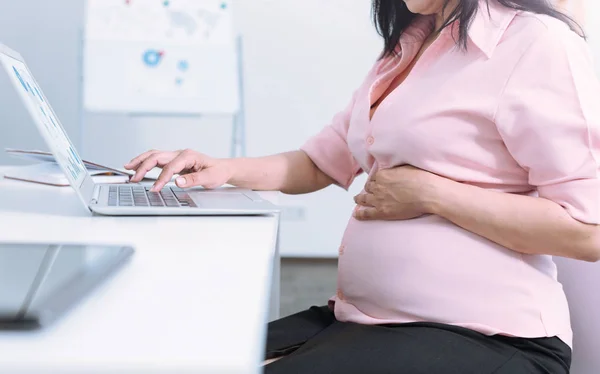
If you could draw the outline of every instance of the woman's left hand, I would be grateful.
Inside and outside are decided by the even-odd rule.
[[[365,192],[354,197],[357,207],[354,212],[354,217],[359,220],[406,220],[416,218],[426,214],[433,214],[435,206],[439,198],[440,184],[448,180],[439,176],[412,166],[407,165],[388,169],[383,169],[374,174],[365,185]]]

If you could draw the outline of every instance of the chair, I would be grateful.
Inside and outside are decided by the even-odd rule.
[[[564,288],[570,307],[572,327],[574,334],[572,374],[597,374],[600,370],[600,263],[589,263],[556,257],[555,261],[558,268],[558,277]]]

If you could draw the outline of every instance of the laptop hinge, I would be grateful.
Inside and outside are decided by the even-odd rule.
[[[100,195],[100,185],[95,185],[94,187],[93,194],[92,198],[90,202],[90,205],[94,205],[98,204]]]

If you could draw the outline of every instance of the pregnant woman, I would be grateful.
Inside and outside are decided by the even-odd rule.
[[[542,0],[373,0],[374,20],[384,42],[384,50],[345,110],[298,151],[260,158],[215,159],[193,151],[169,152],[150,151],[132,160],[126,167],[138,171],[132,181],[139,181],[152,167],[164,168],[154,188],[160,190],[175,173],[179,187],[203,186],[211,189],[227,183],[257,190],[278,190],[291,194],[309,193],[336,184],[347,189],[359,173],[370,175],[362,193],[355,197],[357,206],[345,232],[339,250],[338,290],[327,306],[315,307],[269,324],[266,374],[376,373],[476,374],[569,373],[572,338],[568,306],[552,255],[594,262],[600,259],[600,91],[588,48],[576,24]]]

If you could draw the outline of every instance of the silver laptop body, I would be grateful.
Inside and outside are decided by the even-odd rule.
[[[69,139],[54,111],[31,73],[24,60],[18,53],[0,43],[0,64],[4,69],[4,75],[11,82],[42,136],[71,184],[84,204],[93,212],[104,215],[255,215],[274,213],[279,210],[275,205],[263,199],[256,193],[250,190],[226,187],[214,190],[194,189],[182,190],[170,183],[159,193],[151,193],[148,186],[141,184],[96,184],[84,165],[76,149]],[[1,84],[4,79],[0,79]]]

